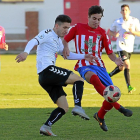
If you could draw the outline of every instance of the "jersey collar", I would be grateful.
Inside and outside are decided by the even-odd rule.
[[[52,33],[53,33],[55,37],[59,38],[59,36],[55,33],[53,29],[52,28]]]

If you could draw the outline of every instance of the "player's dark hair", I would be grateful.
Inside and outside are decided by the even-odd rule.
[[[57,16],[57,17],[55,21],[55,25],[57,23],[58,24],[65,23],[63,22],[71,23],[71,21],[72,21],[70,17],[66,15],[61,15]]]
[[[121,4],[121,9],[124,7],[128,7],[130,9],[128,4],[123,4],[122,6]]]
[[[103,15],[104,9],[100,6],[94,5],[96,6],[91,6],[88,11],[88,15],[89,17],[93,14],[102,14],[103,17]]]

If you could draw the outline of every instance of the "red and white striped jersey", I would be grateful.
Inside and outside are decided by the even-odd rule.
[[[111,46],[111,42],[106,34],[105,30],[100,27],[94,29],[87,25],[89,24],[83,24],[79,23],[77,24],[71,28],[69,32],[64,38],[67,42],[71,41],[73,38],[75,42],[76,53],[81,54],[92,54],[98,58],[98,60],[96,60],[92,63],[89,62],[84,59],[82,60],[78,60],[78,62],[76,64],[74,69],[77,70],[77,68],[84,66],[92,65],[96,65],[101,67],[105,67],[103,60],[101,59],[102,51],[105,48],[106,53],[109,54],[113,53],[112,47]]]

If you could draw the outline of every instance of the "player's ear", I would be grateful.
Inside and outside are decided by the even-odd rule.
[[[59,28],[57,27],[59,26],[56,22],[55,27],[55,28]]]

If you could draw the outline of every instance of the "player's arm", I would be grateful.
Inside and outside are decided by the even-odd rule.
[[[93,62],[95,60],[97,60],[97,57],[92,55],[93,54],[78,54],[71,52],[70,52],[68,57],[67,55],[67,59],[72,60],[80,60],[84,59],[88,61]],[[59,54],[64,58],[63,54],[63,50],[64,48],[63,43],[60,47],[60,49],[58,53]]]
[[[118,36],[119,38],[119,30],[117,33],[116,29],[117,25],[116,27],[116,21],[114,21],[109,30],[109,35],[117,38]]]
[[[121,58],[119,57],[115,57],[117,56],[113,53],[109,54],[108,55],[108,56],[110,59],[111,60],[118,66],[122,66],[123,64],[123,62]]]
[[[90,62],[94,62],[92,61],[97,60],[97,57],[92,55],[93,54],[78,54],[70,52],[69,55],[68,57],[67,55],[67,59],[72,60],[80,60],[84,59]]]
[[[76,31],[77,27],[76,29],[77,25],[76,25],[72,27],[69,32],[64,38],[62,42],[64,46],[63,53],[64,60],[65,58],[66,60],[68,55],[69,56],[70,51],[68,47],[68,42],[72,40],[73,39],[74,39]]]
[[[131,25],[130,24],[129,31],[129,32],[135,36],[139,36],[140,38],[140,24],[138,19],[136,19],[135,23],[136,21],[135,30],[133,30]]]
[[[122,62],[121,58],[117,58],[112,49],[111,41],[110,40],[108,36],[108,34],[107,36],[105,32],[103,35],[103,42],[102,42],[104,47],[105,47],[106,52],[108,56],[110,59],[111,60],[114,62],[115,62],[116,65],[119,66],[123,65],[123,60]]]
[[[62,41],[64,46],[63,53],[64,60],[65,58],[66,60],[68,55],[69,56],[70,51],[68,47],[68,44],[64,38],[63,41]]]
[[[112,36],[117,37],[115,38],[119,37],[119,32],[109,30],[109,35]]]
[[[33,39],[29,41],[26,46],[24,52],[23,52],[18,55],[17,56],[15,60],[17,61],[15,62],[19,62],[18,63],[22,61],[26,60],[26,59],[28,55],[35,45],[38,45],[38,41],[35,39]]]
[[[129,30],[131,33],[132,34],[140,37],[140,31],[131,31],[131,29]]]

